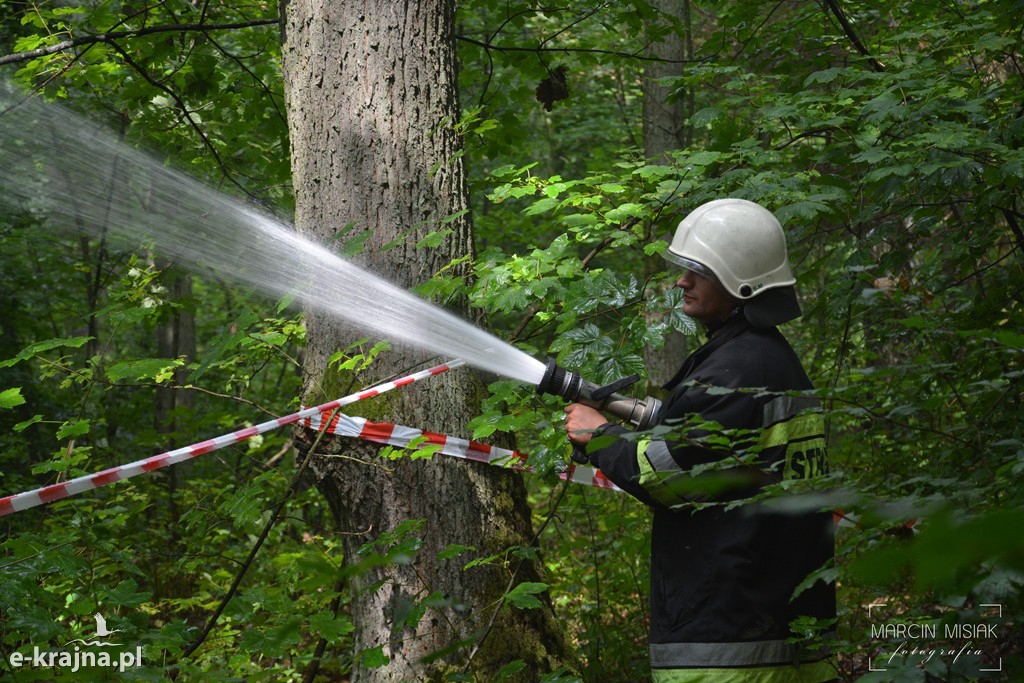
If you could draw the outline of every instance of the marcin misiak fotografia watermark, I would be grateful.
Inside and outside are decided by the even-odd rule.
[[[997,676],[1003,671],[1002,658],[998,653],[999,631],[1003,614],[1001,604],[982,604],[977,606],[980,611],[971,621],[941,622],[937,619],[905,620],[891,613],[891,606],[881,601],[867,606],[869,620],[872,655],[868,670],[874,672],[892,672],[909,667],[931,669],[940,667],[982,677]]]
[[[12,652],[7,659],[12,668],[18,669],[22,667],[59,669],[72,673],[98,668],[113,670],[123,673],[143,665],[143,646],[125,649],[123,644],[102,639],[112,636],[120,630],[108,630],[104,616],[98,613],[95,615],[96,627],[96,640],[75,639],[65,644],[62,649],[55,650],[43,649],[34,645],[31,652]]]

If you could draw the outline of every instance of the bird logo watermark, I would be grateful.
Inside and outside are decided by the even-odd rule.
[[[58,669],[75,674],[82,670],[94,668],[115,670],[121,673],[143,665],[143,646],[137,646],[133,649],[121,649],[124,644],[112,640],[114,634],[121,633],[121,629],[110,629],[104,616],[98,612],[94,615],[95,623],[95,639],[73,639],[57,650],[43,649],[35,645],[30,653],[13,651],[7,659],[13,668],[28,667]]]

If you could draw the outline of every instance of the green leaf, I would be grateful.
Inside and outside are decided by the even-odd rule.
[[[55,338],[35,343],[27,347],[14,357],[0,362],[0,368],[10,367],[19,362],[29,359],[42,352],[63,347],[79,348],[93,339],[93,337],[83,336],[85,337]]]
[[[354,631],[354,625],[349,617],[343,615],[335,616],[327,612],[314,615],[310,617],[309,622],[312,631],[320,635],[329,642],[334,642],[342,636],[346,635]]]
[[[374,233],[369,230],[364,230],[347,240],[346,240],[341,249],[341,255],[348,258],[361,254],[364,250],[367,243]]]
[[[9,409],[26,403],[25,399],[21,394],[21,387],[16,387],[0,391],[0,409]]]
[[[433,231],[428,234],[416,244],[416,248],[436,248],[442,245],[445,238],[453,233],[454,231],[450,229],[443,229],[441,230]]]
[[[608,210],[605,215],[607,220],[614,222],[623,222],[633,217],[643,217],[647,212],[646,207],[641,204],[635,203],[625,203]]]
[[[301,631],[302,619],[294,615],[278,626],[261,631],[257,629],[247,630],[242,634],[241,643],[243,650],[263,656],[278,658],[285,656],[292,646],[296,645],[301,639],[302,635]]]
[[[91,420],[77,420],[73,422],[69,421],[62,424],[58,429],[56,435],[58,439],[63,439],[71,437],[77,437],[82,436],[88,433],[90,428]]]
[[[514,660],[504,665],[497,673],[496,678],[497,681],[503,681],[509,679],[517,673],[525,669],[526,665],[523,660]]]
[[[13,50],[15,52],[29,52],[39,47],[44,44],[45,40],[42,35],[30,35],[18,38],[14,43]]]
[[[441,225],[445,225],[453,222],[457,220],[468,213],[469,213],[469,209],[464,209],[459,211],[455,212],[444,217],[440,222]]]
[[[294,587],[309,592],[319,592],[328,587],[335,585],[337,581],[338,567],[321,553],[312,553],[305,552],[296,557],[289,553],[273,561],[280,567],[291,565],[298,571],[299,577]]]
[[[695,112],[690,119],[690,124],[695,128],[699,128],[710,124],[721,118],[726,114],[718,107],[706,107]]]
[[[498,430],[498,426],[503,417],[503,413],[499,412],[490,412],[482,415],[478,416],[469,422],[468,426],[472,431],[472,438],[477,439],[486,438]]]
[[[600,219],[594,214],[580,213],[566,215],[561,217],[561,222],[570,228],[581,227],[591,227],[600,223]]]
[[[707,166],[722,159],[723,154],[715,151],[702,151],[686,155],[683,159],[687,165],[702,166]]]
[[[140,380],[153,379],[164,374],[167,369],[179,367],[185,364],[180,359],[150,358],[115,363],[106,369],[107,376],[113,383],[125,379]]]
[[[383,652],[383,645],[364,650],[360,654],[360,660],[363,667],[368,668],[379,668],[388,664],[390,660]]]
[[[534,216],[550,212],[558,206],[558,200],[554,198],[544,198],[534,203],[524,211],[524,214],[528,216]]]
[[[1024,349],[1024,334],[1022,334],[1006,331],[999,331],[995,336],[998,341],[1005,346],[1015,349]]]
[[[509,286],[499,290],[492,300],[494,307],[498,310],[509,312],[522,309],[528,305],[529,299],[524,289],[517,286]]]
[[[475,558],[464,565],[462,569],[464,570],[480,566],[484,566],[493,564],[500,560],[503,556],[498,554],[484,557]]]
[[[442,560],[451,559],[458,556],[467,551],[471,551],[477,549],[473,546],[468,546],[456,544],[449,544],[439,553],[438,557]]]
[[[233,491],[227,500],[219,506],[219,510],[234,520],[235,528],[244,528],[253,523],[260,517],[265,500],[262,489],[254,481]]]
[[[869,552],[857,558],[851,565],[853,575],[866,582],[883,586],[905,567],[913,571],[917,588],[921,590],[931,590],[952,585],[966,569],[996,563],[1018,570],[1024,569],[1024,542],[1019,532],[1024,524],[1024,508],[989,511],[966,519],[957,519],[953,512],[945,511],[927,520],[922,526],[922,530],[908,545],[884,548]]]
[[[814,72],[807,76],[804,81],[804,88],[817,83],[821,83],[826,84],[831,82],[836,79],[839,75],[845,72],[846,68],[836,67],[826,69]]]
[[[19,432],[23,431],[32,425],[42,421],[44,416],[37,414],[28,420],[18,423],[12,428],[14,432]]]
[[[139,591],[139,585],[132,579],[127,579],[119,582],[114,588],[108,590],[104,602],[107,604],[113,603],[123,607],[137,607],[151,599],[152,594],[144,591]]]
[[[780,208],[775,213],[779,220],[785,224],[797,220],[809,222],[816,220],[819,215],[829,213],[830,209],[829,206],[821,202],[813,201],[800,201]]]
[[[538,600],[536,596],[545,592],[548,590],[548,584],[537,582],[523,582],[514,587],[506,596],[507,601],[515,607],[521,609],[530,609],[542,607],[542,603]]]

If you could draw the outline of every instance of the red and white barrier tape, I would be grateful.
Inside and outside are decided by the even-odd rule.
[[[323,425],[325,417],[330,417],[330,411],[323,411],[317,415],[303,419],[302,424],[309,428],[337,435],[362,439],[378,443],[417,450],[429,449],[446,455],[468,459],[489,464],[498,464],[525,471],[526,456],[517,452],[490,446],[479,442],[466,440],[391,423],[376,423],[361,417],[355,417],[337,413],[328,425]]]
[[[337,413],[328,425],[324,425],[325,415],[329,418],[330,411],[321,411],[319,415],[303,419],[303,424],[309,428],[337,435],[362,439],[389,445],[416,450],[429,449],[434,452],[484,463],[504,466],[523,471],[533,471],[526,466],[527,456],[517,452],[450,436],[390,423],[376,423],[361,417],[354,417]],[[563,480],[567,478],[576,483],[615,490],[621,490],[598,470],[587,467],[572,466],[560,475]]]
[[[345,405],[370,398],[402,386],[443,373],[466,364],[462,359],[454,359],[444,364],[385,383],[333,401],[211,439],[134,462],[29,491],[0,498],[0,517],[64,498],[147,472],[166,467],[245,440],[262,433],[301,421],[305,426],[315,429],[323,429],[324,416]],[[327,428],[327,432],[407,448],[415,440],[419,439],[414,449],[437,447],[436,452],[489,464],[502,465],[525,471],[533,471],[525,465],[526,455],[476,442],[388,423],[374,423],[360,417],[352,417],[338,413]],[[616,490],[620,490],[597,469],[572,466],[560,477],[581,484]]]
[[[443,373],[466,364],[462,359],[455,359],[446,363],[359,392],[321,405],[185,447],[170,451],[131,463],[37,489],[0,498],[0,517],[43,504],[52,502],[114,482],[175,464],[242,441],[252,437],[323,413],[332,411],[342,406],[370,398],[399,387]]]

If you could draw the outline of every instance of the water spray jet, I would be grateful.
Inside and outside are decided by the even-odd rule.
[[[65,227],[79,234],[102,236],[131,249],[142,245],[196,270],[208,270],[272,296],[297,298],[309,307],[352,324],[354,328],[449,357],[456,356],[472,366],[536,386],[538,391],[602,410],[641,430],[651,427],[661,404],[655,398],[635,399],[616,393],[636,381],[635,376],[600,387],[550,361],[546,364],[473,325],[296,234],[294,228],[247,205],[241,204],[123,143],[104,128],[59,105],[40,101],[0,81],[0,164],[5,170],[0,205],[12,201],[19,211],[27,207],[46,216],[46,227]],[[586,455],[576,451],[573,458],[585,463]]]
[[[542,379],[544,363],[466,321],[297,234],[291,226],[223,194],[122,142],[111,132],[60,105],[29,96],[0,80],[0,167],[4,168],[0,205],[21,213],[27,209],[42,217],[38,236],[48,240],[54,227],[105,239],[126,249],[147,249],[200,273],[206,269],[227,280],[253,287],[259,293],[278,298],[293,298],[364,333],[448,357],[457,356],[476,368],[535,385]]]

